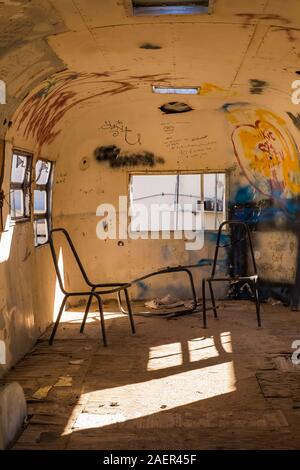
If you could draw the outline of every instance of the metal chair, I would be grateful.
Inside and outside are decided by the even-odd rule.
[[[189,268],[199,268],[199,265],[192,265],[184,266],[178,265],[178,266],[162,268],[154,272],[149,273],[139,278],[130,281],[130,286],[131,286],[154,276],[165,274],[182,272],[187,274],[190,286],[192,301],[192,306],[189,308],[181,309],[175,312],[160,312],[159,316],[160,315],[169,316],[167,317],[172,318],[189,314],[194,313],[199,305],[197,301],[196,291],[194,282],[192,274]],[[120,310],[125,314],[130,313],[123,307],[122,303],[121,290],[117,292],[118,297],[118,301]]]
[[[207,311],[206,302],[206,283],[208,283],[212,305],[212,309],[214,312],[214,317],[217,318],[217,306],[216,306],[214,293],[212,285],[213,282],[225,282],[227,281],[235,283],[241,281],[249,282],[251,285],[255,300],[256,308],[256,314],[258,327],[261,327],[260,309],[260,305],[258,293],[258,277],[256,264],[253,249],[250,232],[248,225],[242,221],[224,221],[219,226],[214,257],[211,277],[202,279],[202,290],[203,312],[203,328],[207,327],[206,309]],[[215,276],[218,257],[219,249],[235,245],[245,239],[245,235],[247,237],[249,244],[251,258],[254,274],[247,276],[243,276],[217,277]],[[244,229],[244,237],[228,244],[222,245],[220,243],[223,227],[227,225],[230,226],[239,226]]]
[[[64,296],[60,309],[49,340],[49,344],[52,344],[67,300],[69,297],[76,296],[88,296],[88,300],[85,311],[83,321],[81,325],[80,332],[83,332],[90,306],[93,297],[97,299],[98,303],[103,341],[105,347],[107,343],[105,328],[102,300],[100,296],[104,294],[119,293],[120,291],[124,291],[127,307],[127,313],[129,317],[132,334],[136,333],[130,301],[127,289],[130,287],[131,283],[102,283],[97,284],[90,281],[82,264],[69,234],[64,228],[55,228],[50,231],[49,242],[54,265],[60,288]],[[61,232],[65,237],[71,250],[85,282],[89,286],[90,290],[82,291],[73,291],[69,292],[65,290],[64,285],[59,268],[53,240],[53,232]],[[107,288],[103,290],[100,288]]]

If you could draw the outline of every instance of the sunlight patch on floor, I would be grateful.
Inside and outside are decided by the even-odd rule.
[[[64,434],[68,434],[75,430],[97,428],[147,416],[193,403],[210,398],[230,393],[235,391],[235,376],[233,362],[231,361],[180,373],[161,378],[139,383],[134,383],[122,386],[97,390],[84,394],[80,397],[87,405],[77,418],[71,429],[66,426]],[[112,407],[110,403],[118,404]],[[178,345],[174,348],[178,350]]]
[[[77,309],[73,308],[69,309],[65,311],[61,318],[60,323],[81,324],[83,319],[84,313],[84,308],[81,307]],[[95,309],[91,306],[91,312],[90,312],[86,321],[86,324],[98,322],[100,321],[99,311],[92,311]],[[105,311],[104,313],[106,321],[115,318],[124,317],[124,314],[117,312],[109,311]]]
[[[172,343],[151,347],[149,353],[149,359],[147,369],[149,371],[157,370],[181,365],[183,360],[182,357],[182,347],[180,342],[175,342],[177,343]]]

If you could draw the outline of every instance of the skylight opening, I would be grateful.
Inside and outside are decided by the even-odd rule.
[[[210,13],[211,0],[144,0],[132,0],[133,12],[134,16],[143,16],[148,15],[152,16],[167,15],[176,15],[199,14],[205,14]]]
[[[200,87],[165,87],[152,85],[152,90],[154,93],[161,94],[180,94],[191,95],[195,95],[199,93]]]

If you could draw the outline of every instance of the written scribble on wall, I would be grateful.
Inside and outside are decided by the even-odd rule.
[[[142,134],[133,132],[132,129],[129,129],[128,126],[123,123],[123,121],[119,120],[114,121],[106,120],[102,126],[101,127],[102,130],[107,130],[113,137],[117,137],[121,135],[123,136],[126,143],[130,145],[134,145],[138,144],[141,145],[141,135]]]
[[[118,71],[112,74],[107,72],[99,73],[77,73],[65,71],[54,75],[47,80],[42,82],[35,91],[25,100],[18,113],[16,118],[17,128],[22,128],[25,138],[34,138],[38,144],[38,153],[40,153],[41,149],[44,144],[50,144],[61,133],[60,122],[67,112],[76,106],[102,96],[119,94],[127,92],[138,88],[141,79],[145,83],[153,83],[154,80],[158,80],[163,83],[168,79],[168,74],[158,74],[138,76],[129,76],[124,78],[124,71],[122,74],[122,78],[118,78]]]
[[[94,152],[97,161],[102,162],[107,162],[111,168],[129,167],[138,166],[143,166],[152,167],[158,164],[162,164],[166,161],[163,158],[155,156],[153,153],[145,151],[137,153],[129,153],[121,151],[121,149],[114,145],[106,146],[97,147]]]

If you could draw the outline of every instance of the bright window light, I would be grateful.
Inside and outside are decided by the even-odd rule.
[[[49,230],[51,226],[51,208],[52,186],[52,180],[53,162],[40,159],[36,161],[35,172],[34,206],[34,223],[35,243],[36,247],[47,243],[49,236]]]
[[[14,150],[12,158],[11,178],[10,185],[10,211],[11,219],[16,222],[22,220],[30,219],[30,194],[31,172],[31,167],[32,155]]]
[[[159,94],[180,94],[191,95],[195,95],[199,93],[200,87],[165,87],[157,86],[153,85],[152,88],[153,92]]]
[[[130,228],[131,232],[154,232],[192,230],[200,226],[208,230],[216,230],[226,218],[225,182],[225,173],[213,173],[181,174],[158,174],[132,175],[130,181],[130,203],[129,214],[131,221]]]

